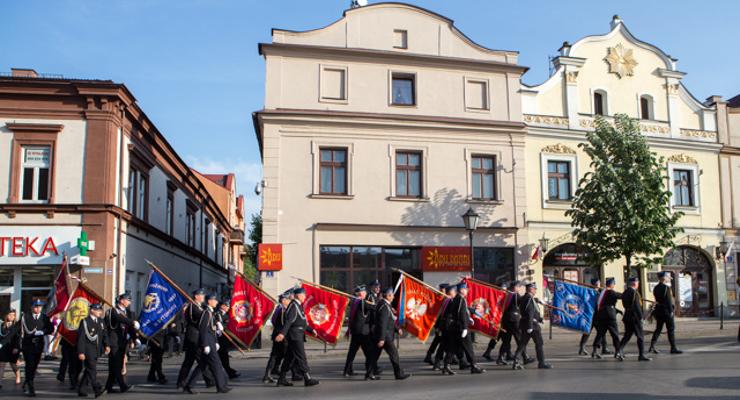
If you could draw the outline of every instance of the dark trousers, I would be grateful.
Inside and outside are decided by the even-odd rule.
[[[442,337],[441,333],[435,333],[434,339],[433,340],[427,352],[427,357],[431,358],[435,353],[438,347],[441,346],[442,341]]]
[[[294,373],[301,373],[304,377],[311,371],[309,369],[305,352],[304,343],[303,339],[298,340],[288,340],[286,356],[281,367],[280,374],[282,378],[287,374],[288,370],[292,369]]]
[[[148,374],[148,380],[154,381],[159,380],[164,380],[165,378],[163,371],[162,365],[163,361],[164,349],[161,347],[154,345],[150,347],[150,354],[151,358],[150,367]]]
[[[271,351],[265,371],[265,376],[268,376],[270,374],[277,375],[280,373],[281,365],[286,355],[287,351],[287,341],[277,342],[273,339]]]
[[[81,379],[80,378],[78,389],[78,393],[85,394],[85,389],[89,383],[92,388],[94,393],[101,393],[101,387],[97,379],[97,358],[87,358],[82,362],[83,368]]]
[[[619,345],[618,351],[622,352],[627,343],[629,342],[633,335],[637,338],[637,344],[640,357],[644,355],[644,339],[643,326],[642,319],[638,321],[624,321],[625,327],[625,333]]]
[[[509,357],[513,359],[511,341],[514,340],[517,347],[513,349],[515,353],[521,342],[521,334],[519,329],[518,322],[513,323],[505,323],[502,325],[503,329],[500,335],[501,345],[499,352],[499,358]],[[526,349],[526,345],[521,354],[522,357],[526,360],[527,356]]]
[[[198,348],[197,344],[191,343],[185,343],[184,348],[184,359],[178,374],[177,383],[178,386],[183,386],[188,378],[192,369],[193,365],[198,357]],[[203,376],[207,383],[208,383],[207,377]]]
[[[445,360],[445,364],[450,364],[457,354],[462,362],[463,356],[471,366],[475,364],[472,339],[469,333],[466,337],[462,339],[462,331],[451,331],[447,337],[448,341],[447,343],[448,349]]]
[[[218,351],[218,356],[220,360],[222,366],[225,371],[230,378],[234,377],[237,371],[230,367],[229,350],[229,346],[225,344],[219,344],[220,347]]]
[[[366,374],[370,375],[370,373],[378,370],[378,362],[383,350],[389,356],[390,362],[394,371],[394,376],[398,377],[402,375],[400,364],[399,355],[396,347],[393,340],[386,340],[383,346],[379,348],[376,342],[373,346],[374,351],[372,358],[372,362],[368,365],[371,369],[366,371]]]
[[[486,355],[490,357],[490,353],[494,350],[497,343],[497,340],[495,339],[490,339],[486,350],[484,353],[484,355]]]
[[[596,326],[597,334],[594,340],[593,345],[593,351],[596,352],[602,341],[605,341],[606,333],[608,332],[612,339],[613,345],[616,351],[618,351],[620,342],[619,338],[617,322],[615,321],[606,321],[602,322],[598,322]]]
[[[666,328],[667,334],[671,348],[672,349],[676,348],[675,339],[675,322],[673,317],[667,317],[655,315],[656,324],[656,328],[653,334],[651,341],[651,346],[654,346],[657,342],[662,331],[664,325]]]
[[[543,344],[544,344],[540,329],[538,326],[535,330],[534,328],[530,334],[525,331],[521,332],[521,338],[514,356],[515,360],[522,356],[530,340],[534,341],[535,345],[536,354],[538,363],[542,366],[545,362]]]
[[[595,325],[593,323],[589,332],[590,333],[583,333],[579,345],[580,349],[584,349],[590,336],[591,332],[595,329]],[[607,347],[606,336],[603,336],[601,342],[599,344],[601,348],[602,353],[606,351],[607,351]]]
[[[362,349],[365,359],[366,371],[370,364],[369,360],[370,360],[372,351],[370,345],[370,339],[367,335],[357,334],[352,334],[351,337],[347,356],[344,369],[345,374],[353,372],[353,363],[359,349]]]
[[[127,387],[124,377],[122,373],[126,348],[122,347],[123,348],[111,349],[109,356],[109,367],[108,376],[105,387],[110,391],[114,384],[118,384],[121,389]]]
[[[42,356],[42,352],[33,349],[32,351],[26,350],[23,351],[23,355],[25,363],[25,381],[31,383],[34,381],[36,372]]]
[[[219,392],[226,388],[227,377],[216,351],[212,351],[216,349],[214,348],[207,354],[200,349],[197,350],[197,356],[195,361],[197,365],[188,378],[186,382],[186,386],[191,387],[195,384],[199,377],[202,375],[207,382],[205,376],[208,370],[212,373],[212,377],[215,382],[216,387]]]
[[[61,339],[61,358],[59,367],[58,378],[64,379],[65,375],[68,375],[71,386],[77,386],[79,375],[82,369],[82,363],[78,358],[76,350],[76,347],[68,343],[65,339]]]

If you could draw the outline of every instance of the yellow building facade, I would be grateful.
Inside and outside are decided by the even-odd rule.
[[[664,158],[668,170],[666,189],[672,191],[670,212],[684,212],[678,224],[685,230],[674,239],[675,246],[665,251],[663,264],[650,270],[631,271],[629,275],[639,274],[646,293],[657,283],[657,272],[661,269],[670,271],[675,279],[677,308],[684,316],[713,314],[721,302],[727,304],[727,288],[722,259],[717,250],[723,238],[722,217],[719,194],[720,181],[719,156],[721,145],[718,140],[716,105],[697,101],[682,83],[683,73],[677,67],[677,60],[657,47],[634,37],[619,17],[615,15],[606,34],[584,37],[572,44],[565,42],[553,62],[553,74],[544,82],[536,86],[521,85],[523,119],[528,126],[525,149],[527,207],[526,224],[528,237],[535,254],[519,276],[547,284],[555,277],[588,282],[593,278],[615,277],[619,288],[624,284],[624,259],[601,266],[588,265],[584,260],[587,250],[575,246],[569,218],[565,216],[580,180],[589,169],[590,158],[577,146],[586,141],[586,133],[593,129],[595,116],[600,115],[609,120],[619,112],[640,120],[640,128],[655,153]],[[539,242],[542,252],[534,251]]]

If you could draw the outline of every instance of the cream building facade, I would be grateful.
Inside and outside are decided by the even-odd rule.
[[[283,271],[262,274],[263,287],[274,294],[296,284],[296,277],[351,291],[353,286],[379,279],[385,286],[396,282],[394,268],[402,269],[433,284],[457,280],[467,256],[468,236],[461,217],[471,206],[482,216],[475,238],[476,277],[496,282],[512,279],[528,263],[529,249],[524,220],[527,211],[525,175],[525,128],[521,115],[520,78],[527,68],[517,65],[517,52],[483,48],[461,33],[450,20],[427,10],[405,4],[385,3],[350,9],[339,20],[323,28],[304,32],[273,29],[272,42],[259,45],[266,62],[265,108],[253,115],[263,162],[263,242],[283,244]]]
[[[668,170],[667,189],[673,193],[670,206],[672,212],[681,211],[685,214],[678,223],[686,231],[675,238],[675,247],[665,254],[664,265],[649,271],[630,271],[632,275],[639,273],[649,290],[656,282],[659,268],[670,271],[676,279],[677,304],[681,315],[704,315],[713,312],[718,305],[728,300],[725,267],[715,251],[724,238],[723,213],[719,203],[720,185],[719,161],[721,147],[717,126],[717,107],[697,101],[682,83],[684,73],[677,68],[677,60],[656,47],[634,37],[619,17],[615,15],[606,34],[585,37],[572,44],[564,43],[553,62],[554,72],[544,83],[534,86],[521,85],[523,119],[529,126],[526,142],[527,222],[528,241],[533,244],[548,242],[544,256],[530,262],[528,274],[534,278],[549,281],[553,276],[587,282],[593,277],[615,277],[620,288],[624,281],[624,259],[605,266],[590,266],[582,261],[586,250],[574,246],[569,219],[563,214],[569,208],[580,178],[588,171],[590,159],[577,146],[585,141],[586,132],[593,129],[595,115],[603,115],[608,121],[614,114],[623,113],[640,120],[640,128],[654,151],[666,160]]]

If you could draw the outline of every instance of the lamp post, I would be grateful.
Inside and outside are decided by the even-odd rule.
[[[727,289],[728,284],[727,283],[727,271],[726,254],[729,250],[727,241],[723,240],[720,241],[719,246],[716,250],[716,254],[717,258],[721,258],[723,263],[725,279],[725,288]],[[721,312],[724,313],[724,311],[722,308]],[[723,315],[720,317],[724,317]]]
[[[544,236],[544,233],[543,236],[540,240],[539,238],[539,243],[540,249],[543,255],[548,252],[549,239]]]
[[[470,252],[471,274],[472,277],[475,278],[474,271],[475,268],[474,263],[474,250],[473,239],[474,231],[477,229],[480,216],[470,207],[465,214],[462,215],[465,227],[468,232],[469,236]]]

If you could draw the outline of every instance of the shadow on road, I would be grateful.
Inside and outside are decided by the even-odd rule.
[[[731,377],[701,377],[691,378],[686,381],[686,386],[690,387],[701,388],[726,389],[740,389],[740,377],[736,376]]]

